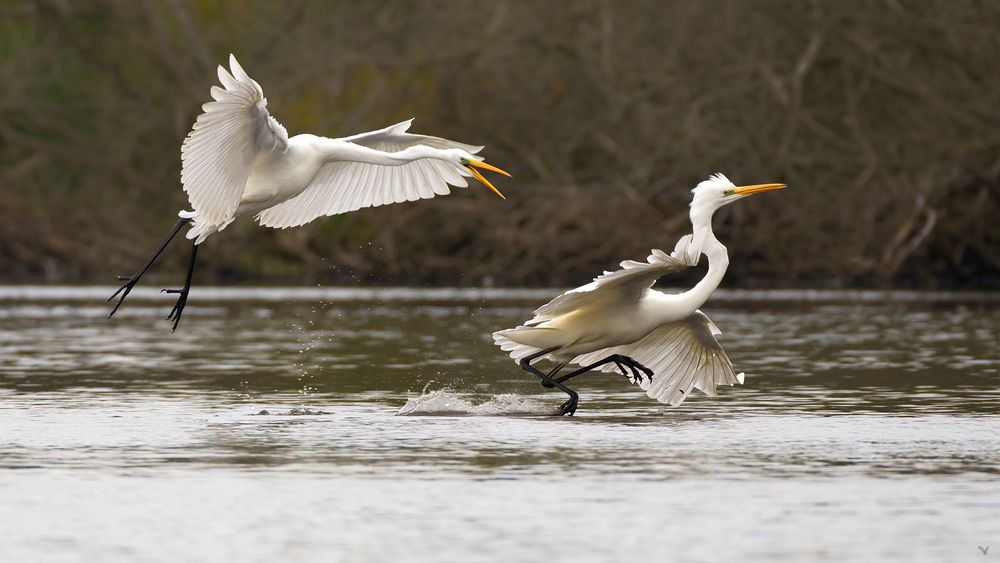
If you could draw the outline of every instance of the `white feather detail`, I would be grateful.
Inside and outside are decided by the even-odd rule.
[[[319,217],[344,213],[363,208],[430,198],[450,193],[449,185],[466,188],[468,182],[457,173],[457,168],[444,162],[424,159],[397,166],[385,166],[356,162],[333,162],[324,165],[300,195],[260,212],[257,216],[259,223],[264,226],[282,229],[302,225]],[[438,149],[462,149],[472,154],[478,153],[484,147],[469,145],[436,137],[406,133],[413,119],[380,130],[339,139],[386,152],[398,152],[417,145],[423,145]]]
[[[668,273],[684,270],[697,264],[688,259],[686,250],[692,239],[692,235],[686,235],[678,241],[670,256],[658,249],[653,249],[645,262],[627,260],[620,263],[621,269],[614,271],[605,272],[590,283],[562,294],[536,310],[531,320],[526,325],[536,324],[570,312],[587,305],[604,295],[625,295],[627,300],[636,301],[661,277]],[[610,292],[596,291],[619,287],[622,292]]]
[[[205,222],[222,225],[232,218],[238,206],[253,164],[259,153],[265,151],[285,150],[288,141],[287,132],[266,110],[266,100],[259,85],[249,77],[236,60],[234,56],[230,55],[231,75],[223,66],[218,66],[218,78],[225,89],[213,86],[211,90],[213,101],[206,103],[182,146],[181,153],[182,164],[181,181],[193,208]]]
[[[523,359],[542,351],[536,347],[519,343],[512,340],[502,333],[505,331],[498,331],[493,333],[494,343],[504,351],[509,353],[509,355],[515,362],[519,362]],[[546,355],[543,359],[553,359]]]
[[[720,332],[714,323],[699,310],[685,319],[664,325],[634,343],[603,349],[573,358],[572,363],[579,365],[589,365],[614,354],[626,355],[654,371],[652,381],[644,380],[639,384],[651,398],[677,407],[690,395],[692,389],[698,389],[710,396],[715,396],[717,385],[743,384],[743,373],[736,374],[729,358],[715,337]],[[617,367],[613,362],[599,368],[606,372],[617,371]]]

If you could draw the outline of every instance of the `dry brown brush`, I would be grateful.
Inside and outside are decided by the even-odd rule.
[[[691,185],[719,170],[738,182],[785,181],[792,189],[733,205],[717,219],[717,229],[735,257],[729,283],[762,286],[911,285],[928,287],[986,285],[1000,282],[1000,33],[1000,3],[988,1],[856,2],[494,2],[482,7],[465,2],[64,1],[12,0],[0,6],[0,281],[105,281],[136,266],[186,202],[179,186],[179,147],[214,80],[213,67],[232,51],[264,87],[274,114],[289,130],[337,136],[417,117],[414,130],[486,145],[488,158],[516,175],[501,182],[507,202],[479,188],[446,198],[368,210],[285,231],[261,229],[245,219],[208,243],[200,276],[206,280],[331,283],[363,279],[386,283],[562,285],[584,281],[621,259],[642,257],[651,246],[668,247],[687,230],[686,207]],[[176,275],[187,253],[177,250],[159,269]]]

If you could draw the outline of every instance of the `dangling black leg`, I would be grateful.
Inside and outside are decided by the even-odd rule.
[[[578,369],[568,374],[553,379],[554,383],[558,384],[588,372],[596,368],[612,362],[614,362],[623,375],[632,379],[633,383],[639,383],[644,375],[650,382],[654,374],[652,370],[631,358],[630,357],[617,354],[613,354],[599,361],[584,367]]]
[[[150,258],[141,266],[137,272],[130,276],[117,276],[117,280],[126,282],[107,300],[109,302],[121,293],[120,297],[109,314],[108,318],[112,317],[121,305],[125,299],[145,272],[147,271],[176,235],[184,226],[190,222],[190,219],[181,218],[174,226]]]
[[[571,416],[575,413],[578,403],[578,394],[573,390],[556,381],[530,364],[531,361],[547,354],[557,348],[548,348],[521,360],[520,365],[523,369],[538,377],[542,381],[542,385],[547,388],[556,387],[565,393],[569,396],[569,400],[562,404],[559,411],[560,416],[567,414]]]
[[[166,318],[174,321],[172,332],[176,331],[178,325],[184,308],[185,308],[192,280],[198,247],[198,244],[193,244],[191,255],[185,280],[184,286],[179,289],[164,289],[160,292],[171,294],[178,294],[178,298],[173,308]]]

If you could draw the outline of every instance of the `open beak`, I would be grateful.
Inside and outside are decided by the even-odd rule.
[[[786,185],[782,183],[767,183],[765,184],[760,184],[737,187],[732,190],[732,193],[736,195],[746,196],[769,191],[786,188]]]
[[[502,174],[510,178],[510,174],[496,167],[481,161],[473,160],[469,160],[466,167],[473,176],[479,181],[488,187],[501,198],[505,200],[505,196],[490,182],[475,168],[481,168]]]

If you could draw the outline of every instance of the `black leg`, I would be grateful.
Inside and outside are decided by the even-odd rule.
[[[561,362],[556,364],[553,368],[549,370],[547,376],[550,380],[554,378],[557,373],[566,365],[566,362]],[[553,388],[555,384],[543,381],[542,386],[546,388]]]
[[[108,318],[112,317],[121,305],[125,299],[145,272],[147,271],[176,235],[184,226],[190,222],[190,219],[181,218],[174,226],[150,258],[141,266],[137,272],[130,276],[118,276],[117,280],[126,282],[106,301],[112,301],[117,295],[122,294],[109,314]]]
[[[588,372],[596,368],[613,362],[626,377],[630,377],[634,383],[639,383],[644,376],[651,381],[654,374],[653,371],[630,357],[617,354],[613,354],[599,361],[584,367],[578,369],[568,374],[553,379],[554,383],[558,384]]]
[[[163,289],[162,292],[170,294],[178,294],[178,299],[170,313],[168,314],[167,319],[174,321],[172,332],[176,331],[178,325],[184,308],[185,308],[192,280],[198,247],[198,244],[193,244],[191,255],[183,288],[177,289]]]
[[[542,385],[548,388],[555,387],[561,390],[569,396],[569,400],[562,404],[559,412],[560,416],[567,414],[571,416],[575,413],[578,403],[578,394],[573,390],[556,381],[530,364],[531,361],[547,354],[557,348],[550,348],[539,352],[521,360],[520,365],[523,369],[538,377],[542,381]]]

